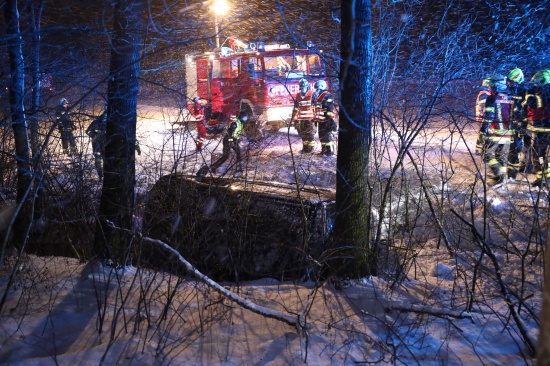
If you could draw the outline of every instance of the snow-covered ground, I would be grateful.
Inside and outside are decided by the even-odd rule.
[[[209,165],[222,154],[222,141],[220,135],[210,136],[201,153],[196,151],[195,146],[196,130],[193,122],[186,124],[178,123],[174,125],[173,121],[188,120],[174,109],[158,109],[142,107],[138,124],[138,137],[143,153],[138,159],[138,182],[139,176],[151,183],[163,175],[175,172],[193,174],[203,165]],[[336,182],[336,156],[328,157],[319,155],[321,149],[317,135],[315,154],[301,154],[302,147],[301,140],[293,127],[275,131],[269,130],[262,141],[257,143],[250,143],[244,135],[241,141],[243,156],[244,175],[253,179],[281,182],[294,183],[296,175],[303,184],[335,188]],[[220,174],[234,174],[235,153],[231,152],[231,158],[216,172]]]
[[[0,331],[0,365],[291,365],[518,365],[535,363],[510,313],[510,302],[503,298],[487,253],[479,250],[465,233],[459,232],[458,237],[466,243],[451,243],[457,247],[446,247],[443,239],[430,238],[407,254],[413,257],[401,282],[393,282],[383,276],[324,284],[318,289],[313,282],[295,284],[266,279],[237,284],[223,283],[224,287],[259,305],[296,316],[301,315],[305,333],[275,319],[270,319],[244,309],[194,279],[129,267],[121,273],[93,262],[83,264],[71,258],[24,256],[20,263],[9,262],[2,267],[1,288],[6,288],[8,269],[17,268],[18,280],[8,295],[1,314]],[[423,137],[412,146],[416,167],[409,161],[404,164],[407,170],[424,168],[433,197],[443,197],[456,212],[480,212],[484,198],[495,221],[504,220],[511,213],[519,217],[524,207],[544,207],[547,198],[526,184],[501,186],[481,192],[479,185],[474,185],[479,158],[468,155],[475,145],[476,125],[465,129],[466,140],[448,141],[445,131]],[[137,135],[143,152],[138,158],[138,181],[144,192],[161,176],[175,171],[190,174],[222,152],[220,138],[212,138],[201,153],[194,153],[194,128],[187,130],[169,123],[182,118],[178,111],[141,108]],[[242,141],[246,154],[246,177],[292,184],[297,178],[306,184],[335,188],[336,158],[300,154],[301,143],[293,130],[271,133],[258,145],[247,147],[247,140]],[[527,246],[525,252],[533,262],[526,266],[524,256],[512,254],[523,249],[522,220],[488,234],[496,245],[498,232],[510,230],[508,252],[496,252],[495,257],[502,265],[502,276],[509,285],[521,279],[525,285],[519,315],[531,340],[536,340],[539,329],[534,317],[540,310],[541,264],[535,248]],[[438,223],[450,233],[460,230],[453,221],[438,215]],[[468,286],[474,281],[470,266],[479,261],[475,294]],[[390,162],[396,158],[395,148],[380,153],[379,159]],[[234,174],[229,160],[220,173]],[[420,236],[433,228],[427,227],[414,234]],[[435,207],[434,216],[442,213]]]

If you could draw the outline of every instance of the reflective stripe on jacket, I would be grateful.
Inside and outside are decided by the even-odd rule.
[[[318,122],[323,122],[328,118],[326,117],[331,117],[332,113],[333,100],[332,95],[326,90],[318,95],[314,94],[314,120]]]
[[[302,96],[301,92],[297,94],[295,102],[295,110],[297,111],[295,115],[295,120],[312,120],[314,117],[314,109],[312,101],[312,91],[308,90],[304,96]]]
[[[513,100],[508,94],[504,93],[490,94],[486,100],[483,122],[490,124],[487,132],[486,139],[487,140],[502,144],[509,143],[514,133],[512,126],[512,113],[513,105],[512,107]]]
[[[478,94],[478,95],[476,99],[475,114],[476,122],[482,123],[485,110],[485,105],[487,96],[489,95],[489,91],[487,90],[481,90]]]

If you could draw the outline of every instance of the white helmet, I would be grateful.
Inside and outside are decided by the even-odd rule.
[[[325,81],[323,80],[318,80],[314,85],[315,89],[320,90],[322,91],[327,90],[327,85]]]
[[[310,89],[310,85],[308,81],[304,78],[302,78],[299,82],[299,87],[301,92],[304,94]]]

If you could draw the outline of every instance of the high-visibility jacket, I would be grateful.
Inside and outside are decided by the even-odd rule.
[[[189,110],[191,114],[196,120],[204,122],[204,108],[201,103],[194,103],[189,109]]]
[[[314,93],[312,98],[314,106],[314,121],[319,122],[324,122],[332,118],[333,112],[334,101],[332,96],[329,92],[325,90],[320,93]]]
[[[527,90],[523,104],[526,112],[526,119],[528,123],[527,129],[534,132],[550,132],[550,127],[547,127],[550,121],[550,96],[546,95],[543,89],[539,88]]]
[[[489,128],[486,136],[486,140],[501,144],[509,144],[514,133],[512,126],[512,121],[513,99],[506,93],[500,93],[490,94],[487,98],[485,104],[485,109],[483,121],[485,123],[489,123]]]
[[[476,97],[475,113],[476,121],[480,123],[484,121],[483,120],[485,109],[485,105],[488,94],[489,96],[489,91],[486,89],[482,89],[478,94],[477,99]]]
[[[308,90],[304,96],[300,91],[296,96],[295,103],[294,119],[299,121],[302,120],[313,120],[314,116],[314,108],[312,100],[312,91]]]
[[[513,109],[512,114],[514,123],[519,123],[523,122],[525,118],[524,113],[523,101],[524,101],[526,96],[527,90],[524,84],[520,84],[516,83],[512,88],[508,89],[512,96],[513,102]]]
[[[242,133],[243,127],[242,121],[240,119],[236,118],[231,121],[231,122],[227,128],[227,133],[230,140],[230,141],[237,140],[239,139]]]

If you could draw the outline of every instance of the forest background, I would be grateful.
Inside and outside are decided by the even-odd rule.
[[[361,335],[320,355],[337,364],[349,358],[354,362],[411,363],[437,355],[437,362],[460,363],[461,353],[453,348],[455,319],[496,319],[507,341],[518,348],[502,357],[533,364],[542,298],[542,283],[548,215],[548,193],[525,186],[504,191],[491,188],[483,168],[470,147],[475,135],[473,104],[482,78],[520,66],[527,78],[550,63],[547,54],[549,15],[545,2],[502,2],[374,1],[370,3],[372,40],[354,46],[371,54],[369,104],[364,118],[369,126],[368,193],[365,222],[369,258],[364,277],[326,281],[322,276],[276,285],[274,298],[259,300],[287,312],[286,286],[310,301],[289,311],[304,315],[299,325],[315,321],[306,310],[321,297],[329,305],[328,294],[356,288],[351,298],[368,287],[381,302],[370,311],[355,308],[353,321],[342,323],[331,314],[319,333],[338,338],[328,330],[334,326]],[[180,122],[189,100],[184,87],[184,55],[211,49],[214,43],[213,16],[206,3],[154,2],[143,4],[144,26],[126,38],[113,26],[122,14],[140,25],[141,11],[124,2],[60,1],[5,2],[1,7],[4,14],[1,79],[7,87],[2,93],[2,153],[0,157],[0,181],[5,225],[2,246],[2,317],[11,324],[3,329],[3,362],[16,362],[22,351],[17,342],[45,337],[51,345],[42,352],[28,351],[31,358],[56,360],[83,343],[63,341],[53,328],[40,333],[30,314],[41,313],[54,320],[54,309],[61,309],[86,279],[93,290],[83,297],[94,305],[95,325],[77,330],[93,338],[103,360],[148,357],[168,363],[186,353],[171,343],[174,333],[184,349],[194,350],[195,334],[204,335],[231,321],[233,312],[210,289],[195,285],[194,276],[145,268],[134,258],[128,270],[88,261],[101,242],[97,235],[98,216],[109,193],[97,183],[85,137],[81,140],[83,165],[60,157],[59,139],[52,124],[53,111],[61,96],[70,98],[81,130],[102,110],[116,76],[130,80],[124,72],[112,73],[117,62],[138,66],[139,97],[123,107],[144,112],[127,122],[141,144],[145,155],[138,159],[136,186],[121,195],[131,209],[123,215],[111,212],[130,232],[122,241],[138,239],[149,190],[160,177],[175,172],[192,173],[200,161],[191,163],[180,131],[166,129],[161,140],[142,136],[151,120]],[[323,52],[332,88],[340,106],[345,105],[339,81],[344,59],[340,33],[343,18],[341,2],[260,1],[235,3],[220,24],[221,34],[252,41],[288,43],[303,47],[311,38]],[[337,187],[336,162],[287,159],[283,143],[275,136],[257,154],[268,180],[281,182],[282,159],[302,173],[295,181],[330,188]],[[23,71],[16,79],[8,61],[13,54],[13,29],[6,13],[14,3],[18,7]],[[286,344],[292,360],[311,361],[314,342],[299,329],[300,340]],[[25,197],[40,197],[29,210],[30,221],[11,222],[12,214]],[[425,343],[432,319],[446,319],[436,350]],[[339,257],[328,250],[312,260],[317,275]],[[140,60],[117,60],[112,50],[130,43]],[[28,169],[21,169],[22,147],[13,142],[27,134]],[[462,335],[477,363],[485,363],[474,340]],[[19,101],[26,109],[16,108],[10,92],[14,85],[22,86]],[[134,165],[133,149],[111,152]],[[361,328],[375,318],[384,335]],[[216,360],[237,363],[232,352],[218,353]],[[256,350],[248,363],[274,355]],[[177,319],[187,317],[201,321],[175,326]],[[50,255],[76,258],[89,266],[76,264]],[[143,321],[156,330],[150,334],[139,325]],[[340,109],[356,117],[364,110]],[[262,281],[253,287],[272,288],[271,282]],[[21,188],[24,181],[32,182],[33,192]],[[238,293],[244,283],[227,284]],[[18,122],[25,114],[28,129]],[[134,141],[130,138],[120,145],[128,147]],[[133,83],[122,90],[137,90]],[[403,292],[416,299],[402,299]],[[184,313],[195,306],[198,313]],[[220,151],[213,143],[208,151]],[[137,69],[126,68],[131,77]],[[127,347],[133,337],[136,347]],[[155,338],[154,346],[144,340]]]

